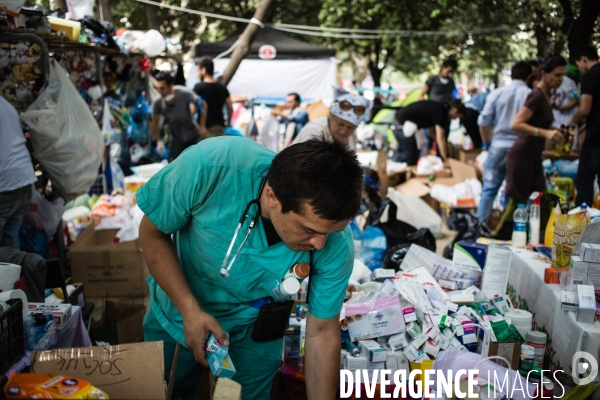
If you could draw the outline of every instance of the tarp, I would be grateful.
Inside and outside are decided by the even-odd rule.
[[[335,50],[323,47],[316,46],[288,36],[282,32],[268,27],[265,27],[258,32],[257,36],[251,46],[250,51],[245,59],[260,59],[259,54],[259,49],[264,45],[270,45],[276,48],[275,60],[296,59],[307,59],[330,58],[335,56]],[[233,34],[227,38],[219,42],[197,45],[195,49],[195,58],[206,56],[214,57],[228,50],[235,42],[243,31],[242,27]]]
[[[329,99],[333,98],[332,86],[336,85],[337,61],[333,58],[325,59],[268,60],[254,59],[247,59],[243,60],[228,86],[230,94],[245,94],[261,98],[283,98],[290,93],[298,93],[304,101],[315,101],[321,99]],[[196,65],[190,65],[186,85],[191,88],[199,81]],[[230,60],[226,59],[214,60],[215,72],[223,73]]]

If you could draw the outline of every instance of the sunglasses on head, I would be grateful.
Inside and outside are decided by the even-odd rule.
[[[350,102],[343,100],[345,101],[338,101],[339,106],[342,111],[348,111],[352,109],[357,116],[362,116],[366,113],[366,108],[363,106],[355,106],[350,103]]]

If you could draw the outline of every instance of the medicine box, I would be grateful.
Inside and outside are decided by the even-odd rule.
[[[218,341],[212,333],[211,333],[208,338],[206,342],[206,350],[211,353],[214,353],[221,358],[226,356],[228,353],[228,347],[225,346]],[[229,338],[229,334],[227,333],[226,332],[227,338]]]
[[[575,285],[579,285],[583,284],[584,280],[588,275],[589,263],[583,261],[581,257],[576,256],[572,256],[570,260],[568,275],[569,277],[569,284]]]
[[[600,263],[600,244],[584,243],[580,246],[579,256],[586,262]]]
[[[588,266],[588,273],[587,275],[590,279],[595,289],[595,291],[600,291],[600,264],[596,263],[589,263]]]
[[[385,365],[385,369],[387,369],[391,370],[391,373],[394,374],[398,369],[397,357],[395,353],[390,349],[388,349],[386,359]]]
[[[372,273],[372,279],[376,281],[382,281],[386,279],[390,279],[395,277],[396,273],[394,269],[388,269],[381,268],[374,270]]]
[[[393,351],[396,351],[404,348],[407,347],[412,339],[407,333],[404,332],[399,334],[391,336],[388,341],[388,343],[390,347]]]
[[[410,371],[410,367],[409,360],[403,351],[397,351],[393,353],[396,355],[397,365],[397,370],[404,370],[407,372],[407,376]]]
[[[415,338],[411,344],[411,346],[413,346],[416,348],[420,348],[428,339],[428,338],[427,334],[423,332],[418,336]]]
[[[562,290],[560,291],[561,303],[561,307],[562,311],[568,311],[577,312],[578,306],[578,300],[577,293],[572,291]]]
[[[436,357],[441,349],[431,340],[428,340],[425,344],[424,348],[423,350],[428,354],[434,357]]]
[[[231,378],[236,372],[233,364],[229,356],[221,357],[214,353],[208,353],[208,362],[212,372],[214,376],[218,377],[227,378]]]
[[[381,362],[385,362],[387,355],[386,349],[379,345],[376,341],[372,340],[364,340],[358,342],[359,347],[362,355],[370,362],[374,363]]]
[[[67,324],[71,316],[72,312],[72,305],[63,303],[59,304],[32,303],[28,303],[28,311],[30,315],[38,313],[45,315],[51,314],[53,316],[54,324],[54,329],[60,330],[64,328]]]
[[[565,273],[565,269],[563,268],[559,268],[549,267],[544,269],[544,283],[549,284],[560,284],[560,278],[563,273]]]
[[[453,267],[464,273],[463,278],[467,278],[480,280],[485,263],[488,245],[481,244],[471,241],[460,241],[454,244],[452,263]]]
[[[596,310],[596,305],[595,298],[594,287],[589,285],[577,285],[578,304],[578,308],[576,318],[577,322],[589,323],[593,323],[595,318]]]
[[[352,370],[362,370],[366,369],[367,365],[367,360],[364,356],[360,356],[358,357],[348,357],[346,358],[346,362],[345,369]]]

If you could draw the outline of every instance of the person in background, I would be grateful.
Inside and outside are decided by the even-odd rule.
[[[564,75],[562,85],[554,91],[551,97],[554,119],[554,125],[559,127],[567,124],[577,111],[577,106],[579,105],[580,97],[577,86],[574,80],[566,75]]]
[[[537,60],[531,60],[527,62],[532,68],[532,74],[529,79],[527,83],[530,89],[531,88],[535,87],[539,83],[540,77],[540,69],[539,64]]]
[[[591,206],[594,202],[594,183],[600,173],[600,67],[598,55],[596,48],[592,46],[584,46],[577,51],[575,58],[575,63],[583,75],[581,79],[581,98],[578,110],[573,117],[567,124],[580,124],[585,118],[586,133],[584,141],[580,151],[578,171],[576,180],[577,194],[576,202],[579,206],[584,202]]]
[[[483,167],[483,185],[481,198],[477,212],[478,218],[483,222],[489,223],[489,219],[492,212],[493,202],[506,176],[506,157],[519,134],[511,129],[510,125],[524,103],[531,90],[527,85],[533,74],[533,69],[528,62],[520,61],[513,66],[511,72],[511,81],[510,85],[496,89],[488,97],[478,119],[480,134],[483,143],[482,150],[488,150],[488,156]],[[489,131],[493,125],[493,136]]]
[[[563,57],[556,55],[550,55],[540,67],[541,78],[538,84],[527,97],[525,103],[512,122],[510,128],[520,134],[508,153],[506,168],[506,194],[509,199],[509,203],[505,209],[499,225],[496,231],[496,235],[502,232],[505,225],[512,227],[513,214],[518,205],[526,203],[532,192],[546,192],[546,183],[541,157],[545,147],[545,140],[549,139],[558,144],[562,143],[563,137],[560,131],[552,126],[554,119],[550,102],[551,90],[559,87],[566,72],[566,61]]]
[[[355,133],[357,127],[364,118],[366,112],[372,108],[373,102],[364,97],[356,94],[351,93],[342,88],[334,87],[334,100],[331,106],[329,115],[315,120],[306,124],[292,144],[301,143],[322,135],[329,140],[336,140],[348,146],[352,149],[356,150],[357,140]]]
[[[152,109],[153,113],[152,120],[150,125],[157,143],[157,152],[162,157],[165,147],[160,135],[160,117],[163,116],[169,124],[170,130],[168,148],[169,146],[169,161],[176,159],[184,150],[200,141],[201,137],[206,137],[206,121],[205,117],[201,119],[200,126],[195,120],[190,109],[190,105],[196,104],[199,99],[195,94],[185,87],[174,85],[174,77],[168,73],[162,72],[155,77],[156,81],[156,88],[160,95],[152,104]],[[203,115],[206,116],[206,109]]]
[[[32,193],[32,184],[37,181],[30,156],[26,146],[26,140],[22,130],[20,118],[17,111],[7,100],[0,96],[0,120],[2,124],[0,131],[0,177],[0,247],[11,247],[19,251],[20,245],[18,231],[25,215],[27,213]]]
[[[419,96],[419,100],[425,100],[425,95],[428,94],[428,100],[440,102],[444,102],[452,99],[453,92],[456,87],[452,77],[458,67],[457,61],[454,59],[448,59],[443,62],[439,74],[434,76],[429,77],[423,87]]]
[[[401,162],[405,162],[409,165],[416,165],[419,158],[419,151],[415,137],[417,129],[427,129],[431,132],[435,132],[435,141],[437,144],[438,153],[445,162],[448,158],[447,151],[447,138],[449,134],[449,130],[450,122],[454,119],[464,117],[466,112],[464,104],[459,100],[452,100],[444,102],[426,100],[413,103],[405,107],[399,109],[396,114],[397,128],[393,131],[398,143],[398,149],[394,157],[394,161]]]
[[[287,147],[298,135],[304,126],[309,120],[307,112],[300,107],[301,99],[297,93],[290,93],[287,97],[284,110],[274,109],[272,113],[275,117],[279,117],[280,121],[284,123],[286,127],[286,131],[284,139],[284,147]]]
[[[231,98],[226,86],[214,79],[214,64],[212,58],[208,57],[203,57],[197,63],[199,76],[201,81],[195,85],[194,92],[205,100],[208,106],[208,110],[206,123],[207,129],[207,137],[221,136],[224,135],[225,127],[231,126],[231,120],[233,113],[233,108]],[[227,119],[225,122],[224,111],[223,113],[224,105],[226,108]]]

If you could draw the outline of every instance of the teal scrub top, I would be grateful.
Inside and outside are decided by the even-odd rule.
[[[309,262],[309,253],[292,251],[282,242],[269,247],[260,217],[231,269],[229,278],[221,277],[220,268],[237,225],[247,204],[258,196],[259,187],[276,154],[251,139],[235,137],[218,137],[207,139],[183,152],[175,161],[162,169],[136,192],[137,204],[158,229],[172,236],[183,271],[190,288],[203,310],[215,317],[232,340],[242,339],[255,322],[259,309],[249,306],[251,301],[269,296],[276,297],[280,283],[288,270],[297,262]],[[313,271],[309,312],[315,317],[323,319],[336,317],[341,309],[349,278],[353,267],[354,245],[350,228],[346,227],[343,231],[330,234],[322,250],[314,251]],[[182,317],[166,294],[150,275],[148,279],[151,295],[151,310],[166,331],[175,339],[185,343]],[[246,233],[250,221],[249,217],[240,231],[232,252],[232,257]],[[257,212],[254,205],[250,213]]]

